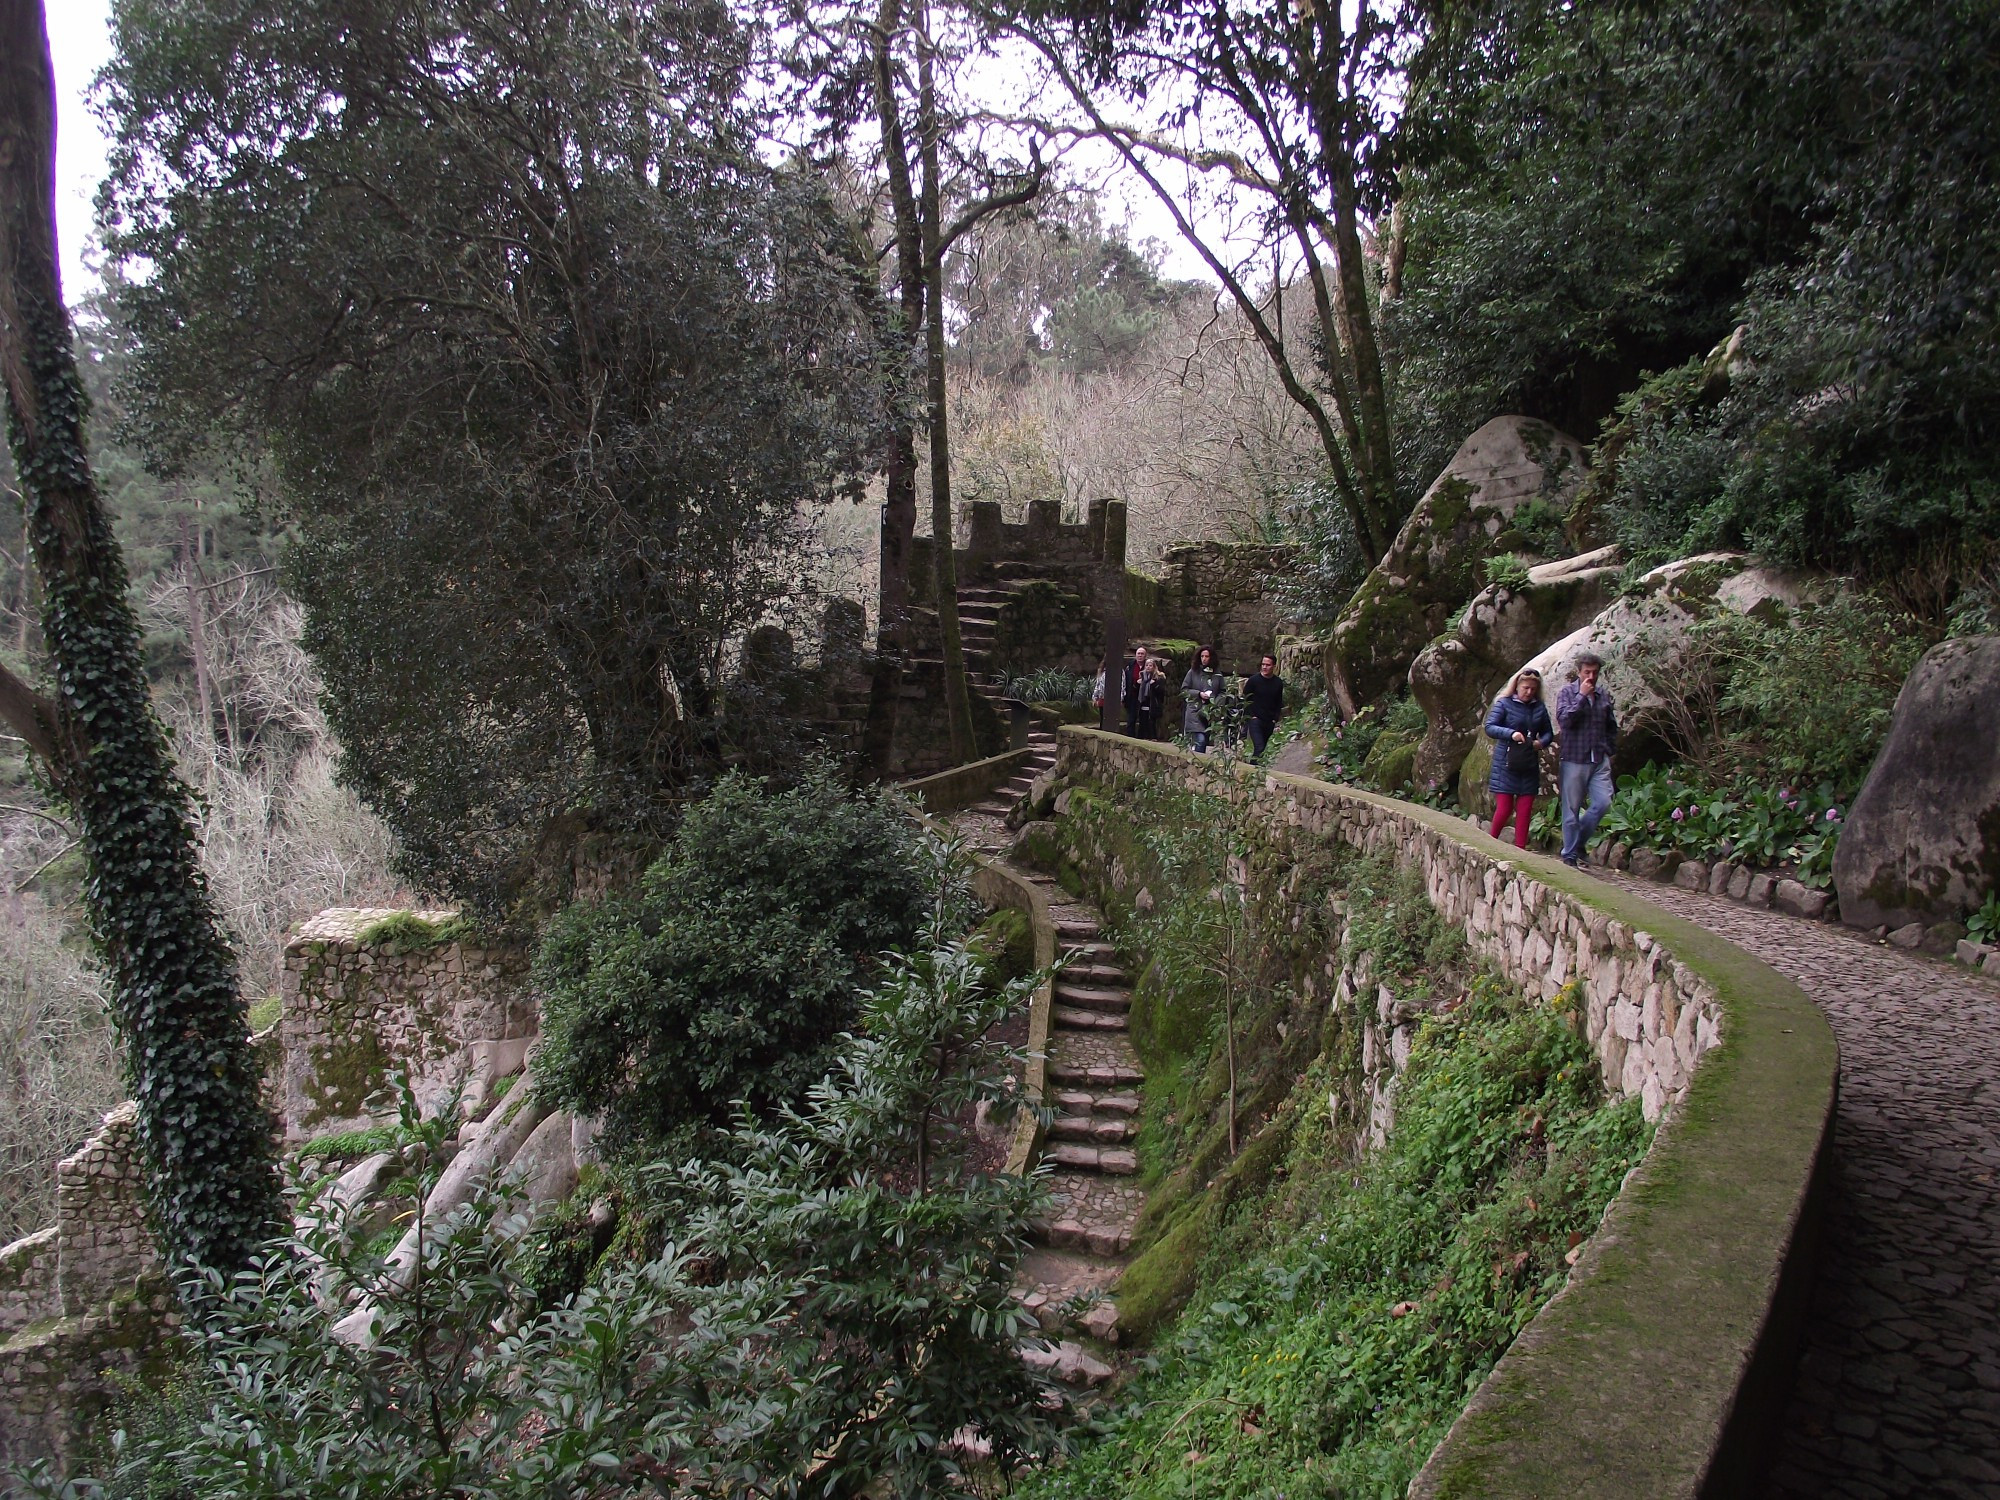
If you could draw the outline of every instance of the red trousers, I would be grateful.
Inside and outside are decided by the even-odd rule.
[[[1516,796],[1508,794],[1496,794],[1496,809],[1489,834],[1497,838],[1511,815],[1514,821],[1516,846],[1524,850],[1528,847],[1529,831],[1536,799],[1534,795]]]

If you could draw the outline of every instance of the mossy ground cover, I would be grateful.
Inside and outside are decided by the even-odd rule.
[[[1480,980],[1454,1008],[1424,1023],[1400,1090],[1397,1123],[1386,1148],[1355,1163],[1328,1106],[1333,1080],[1326,1069],[1308,1070],[1272,1124],[1285,1149],[1211,1239],[1190,1304],[1116,1402],[1097,1435],[1064,1467],[1041,1475],[1027,1492],[1034,1496],[1397,1497],[1507,1344],[1565,1279],[1567,1255],[1588,1235],[1651,1136],[1634,1101],[1604,1105],[1590,1054],[1561,1006],[1531,1005],[1491,980]]]
[[[1138,1255],[1118,1288],[1122,1323],[1152,1348],[1098,1430],[1068,1465],[1037,1477],[1033,1495],[1243,1496],[1398,1495],[1485,1373],[1567,1273],[1567,1255],[1590,1231],[1651,1136],[1633,1102],[1607,1107],[1570,1004],[1537,1005],[1469,968],[1462,935],[1439,919],[1413,872],[1333,846],[1267,844],[1223,798],[1144,776],[1075,791],[1068,816],[1033,842],[1038,854],[1098,901],[1135,975],[1134,1038],[1148,1069],[1140,1150],[1150,1196]],[[1427,1010],[1397,1096],[1397,1124],[1386,1148],[1365,1158],[1356,1149],[1366,1111],[1359,1066],[1360,1034],[1381,982],[1401,1004]],[[1316,980],[1336,942],[1372,957],[1368,996],[1337,1006]]]

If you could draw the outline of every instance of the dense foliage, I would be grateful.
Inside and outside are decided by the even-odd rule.
[[[746,39],[724,7],[451,2],[357,13],[348,4],[243,0],[203,7],[122,0],[106,95],[118,142],[105,199],[112,255],[148,268],[118,299],[139,343],[132,417],[156,461],[173,463],[218,445],[247,462],[270,462],[281,506],[300,532],[288,562],[352,781],[395,827],[405,868],[422,884],[498,910],[556,819],[558,845],[583,822],[656,833],[670,824],[676,797],[741,753],[781,756],[787,747],[770,696],[736,690],[726,646],[759,621],[805,603],[793,555],[867,440],[874,362],[859,273],[816,179],[761,163],[742,99]]]
[[[761,1122],[739,1118],[716,1155],[658,1167],[663,1249],[642,1261],[609,1263],[596,1281],[549,1307],[528,1282],[528,1222],[507,1191],[479,1191],[424,1238],[421,1273],[406,1283],[321,1186],[304,1197],[300,1233],[227,1289],[180,1377],[133,1403],[103,1458],[107,1481],[80,1481],[70,1496],[178,1497],[570,1497],[646,1492],[670,1478],[678,1496],[873,1492],[908,1497],[962,1494],[965,1469],[1004,1475],[1058,1448],[1063,1402],[1020,1359],[1016,1345],[1030,1330],[1012,1287],[1042,1190],[1035,1180],[971,1173],[933,1115],[940,1102],[1006,1101],[1019,1060],[1011,1050],[965,1046],[1025,1000],[1041,976],[990,986],[980,956],[950,937],[906,960],[860,1005],[861,1034],[843,1040],[808,1099]],[[414,1209],[422,1209],[447,1127],[405,1114]],[[331,1322],[362,1303],[374,1307],[373,1342],[365,1349],[332,1338]],[[928,1138],[927,1181],[916,1169]]]
[[[787,790],[774,790],[733,774],[687,813],[666,851],[627,895],[571,907],[550,927],[535,968],[545,997],[538,1074],[549,1097],[581,1114],[604,1114],[609,1138],[621,1150],[647,1152],[685,1125],[724,1123],[739,1100],[763,1110],[801,1096],[825,1070],[834,1038],[854,1022],[857,987],[881,951],[908,944],[918,933],[932,890],[922,870],[917,827],[892,795],[847,793],[824,765]]]
[[[1523,409],[1588,436],[1622,398],[1630,429],[1619,434],[1610,529],[1639,555],[1656,559],[1717,546],[1745,546],[1781,559],[1892,573],[1928,548],[1977,547],[2000,519],[2000,494],[1990,478],[2000,366],[1993,355],[2000,262],[1991,73],[2000,51],[2000,16],[1971,0],[1848,0],[1743,7],[1707,0],[1658,6],[1504,7],[1438,60],[1404,123],[1410,244],[1406,295],[1391,324],[1400,358],[1402,435],[1430,473],[1466,431],[1500,410]],[[1746,330],[1723,391],[1684,366],[1741,324]],[[1646,370],[1668,372],[1654,388],[1634,391]]]

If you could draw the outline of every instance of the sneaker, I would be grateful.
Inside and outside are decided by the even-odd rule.
[[[1571,868],[1579,868],[1581,863],[1580,859],[1567,856],[1562,856],[1562,863]]]

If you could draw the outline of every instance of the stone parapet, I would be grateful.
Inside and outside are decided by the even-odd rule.
[[[1059,732],[1058,775],[1112,789],[1123,776],[1172,776],[1260,813],[1276,847],[1303,835],[1385,852],[1421,870],[1432,901],[1486,960],[1532,993],[1546,996],[1572,981],[1608,1092],[1641,1097],[1648,1115],[1662,1120],[1651,1149],[1582,1251],[1569,1281],[1513,1342],[1411,1487],[1412,1497],[1703,1496],[1752,1493],[1762,1435],[1788,1390],[1822,1207],[1838,1059],[1829,1025],[1798,987],[1733,945],[1631,894],[1489,838],[1436,809],[1081,728]]]

